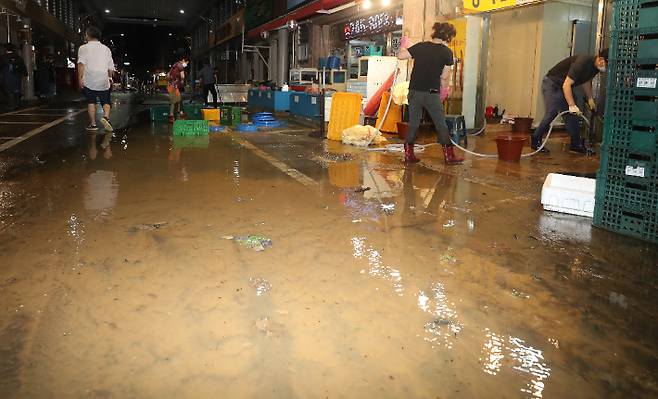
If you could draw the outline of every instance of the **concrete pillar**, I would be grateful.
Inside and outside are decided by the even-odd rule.
[[[248,61],[247,53],[242,52],[240,56],[240,73],[239,80],[243,83],[244,83],[250,79],[250,69]]]
[[[437,0],[403,0],[403,34],[411,39],[412,44],[414,44],[430,38],[433,24],[438,21],[444,19],[440,16],[435,15],[436,5]]]
[[[467,128],[471,129],[475,127],[477,95],[478,91],[478,82],[480,66],[480,57],[482,34],[482,29],[483,17],[475,15],[466,16],[467,25],[466,30],[466,46],[464,59],[462,109],[462,114],[464,115]]]
[[[35,95],[34,78],[34,52],[32,49],[32,36],[30,28],[30,20],[27,18],[23,18],[25,30],[25,38],[23,42],[23,52],[22,56],[27,70],[27,76],[25,79],[25,84],[24,99],[29,101],[36,99]]]
[[[322,37],[322,26],[316,25],[310,25],[311,37],[309,41],[310,52],[309,61],[308,63],[313,66],[317,66],[319,58],[328,56],[323,51],[324,49]]]
[[[288,74],[289,68],[289,33],[287,29],[279,29],[278,32],[278,41],[277,48],[278,46],[277,67],[277,85],[281,86],[287,82],[289,78]]]
[[[270,67],[268,71],[268,80],[273,81],[277,80],[278,74],[278,42],[274,39],[270,39],[269,44],[270,48],[269,49],[269,56],[268,60]]]
[[[323,25],[321,28],[321,52],[323,57],[331,55],[329,53],[331,50],[331,29],[330,25]]]

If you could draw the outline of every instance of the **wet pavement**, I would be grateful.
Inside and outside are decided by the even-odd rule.
[[[295,125],[286,130],[246,134],[220,133],[201,138],[172,138],[168,124],[150,123],[138,98],[119,95],[112,120],[118,131],[114,135],[85,132],[86,114],[75,114],[82,106],[53,107],[55,116],[0,116],[0,137],[16,137],[41,125],[2,125],[1,121],[46,121],[64,118],[63,122],[0,153],[0,398],[164,398],[248,397],[589,398],[658,397],[657,246],[593,228],[589,219],[544,212],[538,199],[547,172],[595,173],[599,160],[568,154],[564,136],[551,140],[552,153],[513,164],[469,157],[463,166],[444,167],[437,147],[429,147],[416,166],[404,168],[399,155],[371,152],[309,137],[310,129]],[[495,153],[490,132],[484,138],[469,138],[469,148]]]

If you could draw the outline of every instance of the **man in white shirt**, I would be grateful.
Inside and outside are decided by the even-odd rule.
[[[104,113],[101,121],[106,131],[111,132],[113,129],[109,121],[110,113],[110,88],[114,71],[114,63],[112,57],[111,50],[100,42],[101,33],[99,29],[93,26],[91,26],[86,29],[85,35],[86,43],[79,48],[78,55],[78,77],[80,86],[87,100],[90,123],[86,130],[94,131],[98,130],[96,123],[96,110],[95,106],[97,99],[100,100]]]

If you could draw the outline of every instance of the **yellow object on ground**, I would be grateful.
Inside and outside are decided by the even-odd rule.
[[[342,141],[342,131],[359,123],[359,118],[362,107],[362,95],[357,93],[344,93],[340,92],[333,95],[327,136],[329,140]]]
[[[393,133],[398,133],[397,128],[397,122],[402,121],[402,107],[392,102],[383,124],[380,129],[382,132]],[[385,92],[382,97],[378,113],[378,118],[375,126],[379,127],[383,116],[386,111],[386,109],[391,93]]]
[[[204,120],[213,121],[219,121],[220,119],[220,110],[218,109],[201,109],[202,115]]]
[[[408,105],[409,81],[408,81],[397,84],[392,88],[393,102],[398,105]]]
[[[380,144],[386,142],[386,138],[382,136],[380,131],[371,126],[354,125],[342,131],[342,140],[343,144],[348,144],[362,147],[366,147],[371,144]]]

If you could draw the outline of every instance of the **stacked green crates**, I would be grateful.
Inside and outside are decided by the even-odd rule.
[[[209,133],[209,129],[208,122],[204,120],[175,120],[173,127],[173,132],[174,136],[207,136]]]
[[[606,117],[600,169],[597,178],[596,204],[594,218],[595,225],[612,231],[658,243],[658,72],[656,68],[658,61],[658,3],[654,0],[616,0],[613,5],[613,16],[607,88]]]

